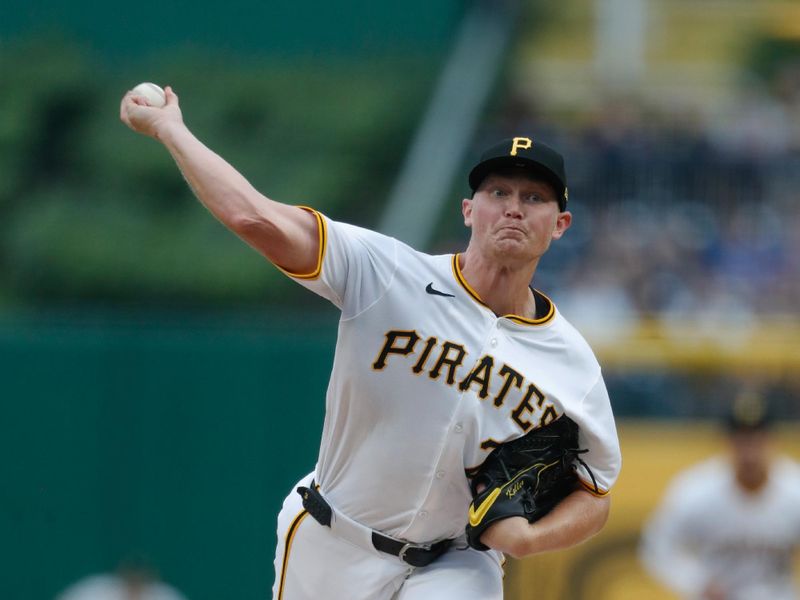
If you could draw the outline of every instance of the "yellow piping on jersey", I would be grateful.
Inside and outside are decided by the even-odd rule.
[[[285,575],[288,563],[288,559],[294,536],[304,518],[308,516],[309,513],[304,509],[294,519],[288,530],[285,545],[281,573],[281,577],[278,592],[277,600],[281,600],[283,593],[285,581]]]
[[[552,319],[555,313],[555,307],[553,302],[546,296],[537,290],[534,292],[544,298],[548,303],[549,309],[547,313],[544,317],[537,319],[532,319],[518,315],[510,314],[501,316],[521,324],[532,325],[541,325],[546,323]],[[491,310],[485,303],[474,289],[468,283],[461,272],[458,258],[461,254],[457,253],[453,255],[452,263],[452,267],[454,275],[459,284],[480,304],[490,310]]]
[[[325,220],[319,212],[312,208],[305,206],[297,206],[313,214],[317,220],[318,226],[318,241],[319,245],[317,263],[314,270],[306,274],[301,274],[293,273],[276,265],[277,268],[290,277],[297,279],[312,280],[318,278],[321,272],[326,248],[327,236],[327,232]]]
[[[585,490],[589,492],[593,495],[599,497],[603,497],[609,494],[610,490],[604,490],[598,486],[596,490],[594,485],[590,483],[585,481],[580,477],[577,478]]]

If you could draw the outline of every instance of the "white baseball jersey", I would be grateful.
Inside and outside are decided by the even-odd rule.
[[[320,262],[312,274],[291,275],[308,288],[334,303],[341,311],[335,357],[326,399],[326,415],[315,477],[323,493],[337,509],[354,520],[392,536],[419,544],[463,535],[471,497],[466,474],[481,464],[496,444],[517,438],[565,413],[580,426],[580,446],[589,450],[583,457],[593,473],[600,494],[606,493],[617,479],[621,460],[613,415],[599,365],[587,344],[544,295],[536,292],[537,318],[495,315],[460,274],[457,255],[430,256],[376,232],[330,220],[315,212],[320,224]],[[594,489],[590,475],[581,467],[578,474],[588,489]]]
[[[109,574],[89,576],[72,585],[59,595],[55,600],[130,600],[134,597],[138,600],[186,600],[182,594],[163,582],[155,581],[143,583],[139,582],[127,582],[121,577]]]
[[[792,582],[793,557],[800,547],[800,466],[785,458],[777,460],[772,466],[768,480],[762,489],[752,493],[745,492],[737,483],[732,467],[726,459],[719,457],[704,462],[680,474],[671,484],[662,504],[646,526],[642,540],[641,555],[644,564],[655,577],[685,598],[700,598],[705,587],[714,582],[727,591],[726,600],[792,600],[800,597]]]

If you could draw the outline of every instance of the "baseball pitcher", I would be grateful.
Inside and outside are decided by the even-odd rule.
[[[553,149],[528,135],[506,140],[487,150],[467,177],[473,195],[461,201],[462,220],[472,233],[465,251],[449,255],[428,255],[380,233],[333,220],[311,208],[286,205],[261,195],[233,168],[194,137],[184,123],[176,94],[167,86],[165,107],[154,107],[130,91],[121,102],[121,120],[133,130],[159,140],[171,154],[197,197],[219,220],[295,281],[332,302],[341,312],[335,356],[325,401],[326,413],[317,465],[289,492],[279,515],[273,596],[277,600],[341,600],[502,599],[503,553],[516,557],[567,547],[585,540],[603,527],[609,511],[609,491],[618,476],[621,460],[614,420],[600,368],[588,345],[547,296],[531,286],[537,266],[550,244],[563,236],[571,224],[563,157]]]

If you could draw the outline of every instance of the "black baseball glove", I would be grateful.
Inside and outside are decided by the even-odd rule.
[[[479,550],[489,550],[480,540],[481,535],[495,521],[514,516],[522,516],[532,523],[546,514],[561,500],[575,490],[578,482],[574,462],[579,462],[586,467],[594,483],[594,477],[579,455],[589,450],[578,450],[578,425],[564,414],[549,424],[499,446],[492,451],[471,480],[473,500],[469,508],[469,522],[466,528],[467,539],[470,546]]]

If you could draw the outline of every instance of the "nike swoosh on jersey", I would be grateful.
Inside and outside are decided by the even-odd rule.
[[[441,296],[446,297],[455,297],[454,295],[437,290],[433,288],[433,282],[431,282],[426,286],[425,290],[428,294]]]
[[[492,491],[492,493],[478,506],[477,510],[474,510],[472,505],[469,506],[468,514],[470,525],[474,527],[478,526],[499,495],[501,490],[499,486]]]

